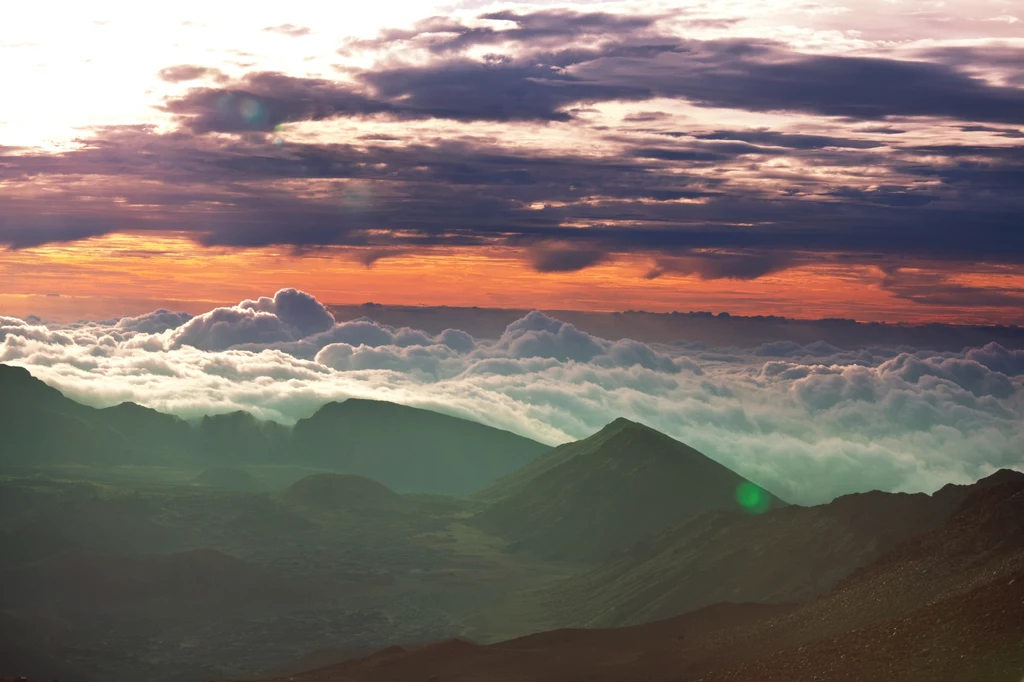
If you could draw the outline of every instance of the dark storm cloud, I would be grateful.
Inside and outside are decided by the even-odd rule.
[[[184,117],[195,132],[269,130],[283,122],[381,114],[413,119],[446,119],[462,121],[570,121],[570,107],[586,103],[613,101],[643,101],[660,97],[680,98],[699,105],[759,111],[793,111],[866,120],[900,116],[946,117],[986,123],[1024,123],[1024,90],[991,85],[944,65],[883,59],[800,55],[775,46],[719,41],[674,53],[665,48],[654,58],[598,55],[569,67],[504,58],[481,61],[458,57],[419,66],[398,66],[357,73],[355,83],[291,77],[275,73],[250,74],[243,81],[220,88],[198,88],[166,104],[166,110]],[[834,140],[842,145],[858,147],[861,141]]]
[[[928,305],[963,307],[1002,307],[1024,309],[1024,293],[1018,290],[1004,290],[964,285],[951,281],[947,274],[920,271],[897,267],[885,267],[881,284],[882,288],[901,298]]]
[[[357,252],[356,256],[358,261],[368,269],[372,268],[378,261],[388,258],[399,257],[407,253],[399,249],[368,249]]]
[[[415,65],[386,62],[364,70],[347,70],[348,82],[291,77],[275,73],[258,73],[221,88],[196,89],[166,104],[167,111],[180,115],[195,132],[269,130],[283,122],[381,114],[410,119],[446,119],[460,121],[571,121],[574,107],[606,101],[643,101],[659,98],[683,99],[697,105],[757,111],[791,111],[861,120],[911,116],[946,117],[981,123],[1024,123],[1024,89],[994,85],[960,70],[959,64],[878,58],[802,54],[774,42],[739,39],[696,41],[658,32],[658,16],[631,16],[554,10],[524,14],[501,12],[481,16],[501,26],[470,26],[435,16],[406,31],[388,31],[369,41],[354,41],[346,49],[380,50],[410,42],[429,51],[434,59]],[[478,46],[500,46],[514,43],[512,52],[471,59],[465,51]],[[1005,48],[998,53],[1003,60],[1007,50],[1020,58],[1022,51]],[[845,140],[845,145],[858,148],[860,141]]]
[[[653,159],[668,161],[713,162],[723,161],[730,158],[726,155],[701,149],[673,148],[642,148],[632,151],[633,155],[640,158]],[[757,151],[757,147],[751,147],[749,151]]]
[[[758,111],[793,111],[863,120],[877,120],[898,116],[950,117],[962,120],[995,123],[1024,123],[1024,89],[992,85],[945,64],[892,59],[800,54],[777,44],[735,40],[689,42],[683,51],[663,53],[652,59],[605,58],[581,64],[570,71],[577,77],[591,82],[647,89],[655,96],[682,98],[699,105]]]
[[[251,74],[241,81],[222,88],[195,88],[181,97],[168,101],[165,108],[196,133],[219,132],[271,131],[280,123],[385,114],[401,119],[446,119],[462,121],[568,121],[573,117],[565,108],[586,101],[604,101],[616,99],[644,99],[650,94],[640,89],[583,82],[542,65],[521,64],[505,61],[480,62],[465,59],[446,63],[443,67],[400,67],[359,74],[360,86],[319,79],[297,78],[269,72]]]
[[[857,132],[872,134],[895,135],[899,135],[908,132],[906,129],[883,125],[881,126],[866,126],[858,129]]]
[[[402,116],[470,121],[569,121],[573,116],[564,109],[580,103],[626,99],[642,100],[650,96],[645,89],[583,81],[556,70],[551,66],[500,61],[486,63],[464,59],[445,62],[443,66],[408,67],[374,71],[363,75],[362,79],[387,101],[399,101]]]
[[[361,116],[390,111],[390,106],[344,85],[321,79],[295,78],[272,72],[262,72],[247,75],[243,80],[223,88],[194,88],[180,98],[169,100],[165,107],[167,111],[180,117],[192,131],[198,133],[221,132],[270,131],[282,123],[305,120],[322,120],[338,116]]]
[[[632,114],[630,114],[623,117],[623,122],[632,123],[638,123],[659,121],[663,120],[670,119],[671,115],[665,112],[655,111],[651,111]]]
[[[852,188],[841,188],[829,191],[830,195],[841,198],[893,207],[912,207],[923,206],[937,200],[937,196],[921,191],[908,191],[901,187],[880,187],[867,190]]]
[[[562,248],[546,248],[542,247],[534,250],[531,254],[530,263],[537,272],[569,272],[578,271],[599,263],[606,259],[607,255],[599,251],[584,249]]]
[[[965,132],[988,132],[1002,137],[1019,139],[1024,137],[1024,131],[1010,128],[1005,128],[982,125],[965,125],[958,128]]]
[[[428,246],[509,245],[525,249],[534,268],[546,272],[578,270],[625,252],[649,254],[656,265],[651,274],[693,274],[708,279],[753,279],[817,259],[840,257],[856,262],[889,262],[910,256],[958,263],[1024,264],[1024,233],[1019,228],[1024,207],[1024,156],[1018,146],[992,144],[922,144],[899,135],[912,127],[904,117],[928,117],[983,142],[987,133],[1011,139],[1024,119],[1024,91],[968,75],[973,66],[1012,66],[1006,52],[960,53],[961,62],[938,54],[930,61],[802,54],[777,43],[753,40],[687,40],[663,32],[660,17],[548,10],[526,14],[503,12],[484,15],[478,27],[439,17],[346,46],[346,50],[385,50],[409,44],[426,56],[413,64],[389,57],[368,69],[342,69],[342,81],[259,72],[213,87],[194,87],[164,103],[182,126],[169,134],[143,127],[108,128],[59,155],[21,151],[0,155],[0,177],[9,196],[0,219],[0,243],[21,247],[124,230],[171,229],[190,232],[199,244],[227,246],[358,247],[362,263]],[[353,136],[354,144],[275,143],[269,133],[282,123],[343,118],[549,123],[556,132],[588,124],[588,106],[607,101],[635,102],[651,110],[659,97],[748,111],[790,111],[836,117],[804,129],[702,127],[687,131],[688,119],[657,110],[627,113],[622,127],[589,128],[608,148],[558,152],[480,136],[473,126],[453,126],[450,134],[429,139],[395,130]],[[180,82],[218,74],[199,66],[179,65],[160,72],[165,81]],[[931,293],[907,289],[905,276],[886,285],[906,296],[939,296],[939,282],[930,282]],[[46,184],[45,199],[15,193],[19,184]],[[471,59],[484,46],[497,54]]]
[[[788,269],[799,263],[799,259],[792,254],[780,252],[723,253],[719,252],[708,252],[704,253],[693,253],[685,256],[661,258],[657,259],[655,267],[648,273],[647,278],[653,279],[668,273],[687,275],[694,274],[705,280],[727,279],[750,280]]]
[[[529,63],[565,68],[591,88],[603,87],[603,99],[637,99],[644,90],[648,97],[682,97],[696,103],[760,111],[787,110],[864,119],[881,119],[892,116],[944,116],[984,122],[1023,122],[1024,93],[1015,88],[995,86],[961,72],[957,67],[973,63],[1020,66],[1022,50],[1006,46],[967,49],[936,55],[949,58],[943,63],[891,59],[799,54],[775,43],[738,40],[688,41],[657,33],[658,16],[628,16],[548,11],[523,15],[506,12],[484,15],[480,19],[513,22],[513,28],[469,27],[440,17],[425,21],[411,31],[388,31],[362,47],[382,48],[396,41],[415,41],[443,57],[476,46],[515,42],[532,49]],[[444,59],[403,75],[407,93],[417,91],[416,75],[423,79],[423,87],[430,88],[430,70],[450,67]],[[483,84],[489,92],[505,86],[520,92],[526,87],[517,79],[534,77],[533,73],[507,71],[502,82]],[[552,40],[565,41],[596,34],[603,39],[599,46],[549,48]],[[583,97],[582,101],[600,101],[602,90],[582,88],[569,96]],[[377,78],[387,78],[386,72],[375,71]]]
[[[26,207],[25,212],[19,212],[8,203],[7,212],[0,214],[0,244],[4,244],[13,249],[21,249],[39,246],[50,243],[69,242],[81,240],[114,232],[119,226],[109,218],[78,215],[68,212],[50,214],[42,213],[36,206]]]
[[[718,130],[713,132],[695,135],[697,139],[712,140],[737,140],[759,145],[797,149],[820,149],[829,147],[863,149],[877,148],[884,143],[874,140],[853,139],[822,135],[781,133],[777,131],[763,130],[732,131],[728,130]]]
[[[1021,47],[1005,43],[967,46],[947,46],[923,51],[921,56],[927,59],[938,61],[955,66],[967,64],[988,67],[993,67],[1003,72],[1009,85],[1024,86],[1024,61]]]
[[[1024,262],[1024,234],[1018,229],[1022,200],[1009,179],[1024,172],[1011,151],[979,147],[962,163],[963,148],[950,148],[947,162],[922,166],[900,156],[885,159],[897,173],[919,173],[939,182],[926,191],[894,185],[874,189],[808,186],[799,196],[770,195],[690,172],[704,161],[651,158],[648,152],[613,157],[515,152],[471,142],[372,146],[288,144],[279,147],[263,141],[156,133],[144,128],[120,128],[62,155],[38,154],[0,157],[0,178],[15,182],[46,177],[52,186],[45,202],[9,202],[0,229],[1,242],[23,246],[123,229],[186,229],[206,245],[259,246],[274,244],[307,247],[341,245],[406,249],[432,245],[507,244],[538,247],[553,241],[587,253],[644,252],[666,256],[688,256],[694,249],[766,254],[759,257],[709,260],[688,270],[709,277],[752,277],[772,271],[781,255],[796,252],[928,257],[958,261]],[[281,180],[330,183],[312,196],[274,185]],[[89,196],[91,216],[82,219],[82,196]],[[42,226],[39,215],[76,215],[74,221],[51,216]],[[973,199],[981,191],[991,198],[982,205]],[[587,223],[585,231],[566,226]]]

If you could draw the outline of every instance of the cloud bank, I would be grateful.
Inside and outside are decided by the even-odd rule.
[[[194,316],[162,310],[138,317],[57,326],[0,316],[0,362],[19,365],[76,399],[99,407],[131,401],[188,418],[240,409],[287,424],[310,414],[327,401],[369,396],[472,418],[553,444],[585,437],[620,415],[639,421],[679,438],[794,502],[817,503],[844,493],[872,489],[931,491],[950,481],[966,482],[1002,467],[1024,468],[1024,352],[992,344],[955,353],[905,347],[840,349],[825,343],[774,342],[747,349],[602,339],[535,310],[509,325],[498,339],[478,339],[453,328],[434,334],[406,327],[393,327],[363,318],[337,324],[326,308],[308,294],[288,288],[273,295]]]

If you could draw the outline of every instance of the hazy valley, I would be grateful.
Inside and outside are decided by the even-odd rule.
[[[1024,475],[1005,470],[971,486],[947,486],[933,494],[852,494],[815,507],[793,506],[687,446],[645,426],[620,418],[585,440],[551,448],[513,434],[434,412],[365,400],[331,403],[290,429],[240,413],[189,422],[130,404],[98,410],[71,401],[19,368],[0,366],[3,443],[0,500],[2,671],[60,680],[210,680],[300,673],[312,680],[445,680],[820,679],[864,679],[865,670],[890,666],[904,679],[1012,679],[1024,662],[1019,636],[1024,632]],[[978,639],[969,657],[941,658],[961,632]],[[897,636],[909,638],[905,648],[890,649]]]

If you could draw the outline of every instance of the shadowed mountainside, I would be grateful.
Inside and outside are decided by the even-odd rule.
[[[604,558],[612,551],[626,549],[642,537],[676,523],[716,509],[736,509],[748,504],[750,512],[761,513],[786,503],[695,450],[649,427],[620,418],[589,438],[558,447],[473,497],[488,506],[473,519],[477,525],[508,540],[510,551],[524,551],[555,559],[591,560]]]
[[[949,485],[932,495],[874,492],[843,496],[830,503],[812,507],[791,506],[755,516],[729,510],[710,513],[674,526],[614,557],[599,566],[544,592],[548,607],[558,613],[561,620],[587,626],[610,627],[650,622],[718,602],[803,602],[821,595],[857,568],[871,562],[898,543],[942,524],[971,491],[991,484],[983,480],[973,486]]]
[[[524,437],[467,420],[426,410],[375,400],[350,399],[340,403],[329,403],[312,416],[297,423],[293,430],[294,459],[304,464],[369,477],[397,491],[463,495],[480,489],[500,477],[520,468],[550,448]]]
[[[1024,672],[1024,533],[1024,474],[1004,471],[969,488],[949,520],[896,546],[839,584],[832,592],[802,605],[719,604],[666,620],[618,629],[558,630],[485,646],[454,640],[412,650],[392,647],[365,658],[287,678],[307,682],[418,682],[425,679],[452,682],[631,682],[635,680],[729,682],[752,679],[785,682],[884,680],[915,682],[1018,682]]]
[[[194,423],[128,402],[101,410],[75,402],[18,367],[0,364],[0,467],[31,467],[53,465],[151,465],[204,468],[249,464],[283,464],[367,476],[401,492],[463,495],[484,487],[549,450],[548,446],[509,432],[440,413],[385,402],[353,399],[340,403],[330,403],[292,429],[239,412],[205,417]],[[199,481],[221,487],[213,473]]]
[[[619,419],[589,438],[553,449],[486,426],[423,410],[363,399],[328,405],[291,431],[238,413],[189,423],[130,403],[99,411],[76,403],[17,368],[0,366],[0,547],[0,670],[73,679],[181,681],[249,676],[328,665],[294,679],[364,682],[447,680],[502,682],[818,680],[1021,680],[1024,621],[1024,474],[1005,470],[971,486],[948,486],[932,495],[873,492],[842,497],[820,507],[793,507],[682,443],[634,422]],[[449,488],[464,492],[492,483],[467,500],[404,493],[432,490],[449,478]],[[459,637],[488,642],[567,624],[615,629],[561,629],[482,646]]]

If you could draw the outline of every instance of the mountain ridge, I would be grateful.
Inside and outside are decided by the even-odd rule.
[[[747,488],[758,496],[756,514],[787,503],[698,451],[646,425],[620,417],[589,437],[557,447],[472,497],[486,506],[473,520],[478,526],[509,540],[510,551],[526,551],[548,558],[579,560],[602,559],[611,552],[626,549],[637,540],[670,524],[716,509],[744,509],[738,494]]]
[[[0,466],[30,467],[42,465],[177,465],[203,469],[213,466],[252,464],[286,464],[368,476],[400,492],[464,495],[486,486],[548,450],[549,446],[495,427],[427,409],[378,400],[354,398],[329,402],[291,428],[258,418],[243,410],[190,421],[127,401],[104,409],[81,404],[35,377],[24,368],[0,363],[0,431],[6,436],[6,446],[0,455]]]
[[[590,627],[627,626],[667,617],[720,601],[763,601],[773,603],[803,602],[826,593],[865,565],[871,563],[901,543],[948,521],[967,498],[1006,481],[1024,480],[1024,474],[1005,470],[968,485],[947,485],[932,494],[873,491],[842,496],[826,504],[807,507],[792,505],[760,515],[742,515],[716,510],[672,526],[595,566],[541,592],[547,607],[567,622]]]

